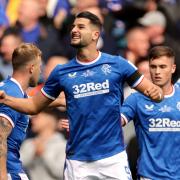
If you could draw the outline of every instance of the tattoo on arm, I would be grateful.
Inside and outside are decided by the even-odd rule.
[[[12,128],[12,126],[9,121],[5,118],[4,117],[0,117],[0,167],[3,167],[1,168],[0,169],[0,179],[3,178],[5,177],[3,176],[7,176],[6,162],[7,156],[7,138],[11,132]]]

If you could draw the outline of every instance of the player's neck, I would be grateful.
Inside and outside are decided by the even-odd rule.
[[[21,86],[23,91],[25,92],[29,86],[29,80],[27,76],[27,79],[25,74],[15,73],[13,73],[12,78],[14,78]]]
[[[173,85],[171,83],[167,83],[169,84],[163,86],[162,88],[164,95],[170,95],[173,91]]]
[[[77,59],[82,62],[90,62],[94,60],[98,57],[99,53],[100,52],[96,49],[91,50],[93,49],[89,50],[90,49],[79,49],[77,53]]]

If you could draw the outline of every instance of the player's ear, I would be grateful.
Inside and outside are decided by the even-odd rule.
[[[172,66],[172,75],[174,73],[176,69],[176,65],[174,63]]]
[[[93,34],[92,39],[94,40],[98,40],[99,36],[100,36],[100,32],[98,31],[94,31]]]
[[[29,72],[32,74],[34,70],[34,64],[30,64],[29,67]]]

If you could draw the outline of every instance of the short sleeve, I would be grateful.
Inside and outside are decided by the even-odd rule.
[[[123,70],[124,79],[128,84],[128,85],[132,87],[136,87],[142,80],[143,79],[143,75],[139,73],[136,66],[127,60],[121,57],[120,58],[121,61],[120,66],[119,68]]]
[[[47,97],[53,100],[55,100],[59,95],[62,90],[61,86],[60,85],[60,72],[59,74],[60,70],[60,66],[58,66],[60,65],[56,66],[54,70],[51,73],[46,82],[44,86],[41,90],[42,93]]]
[[[123,118],[124,119],[128,122],[134,119],[135,119],[136,113],[136,104],[137,100],[135,94],[137,93],[134,93],[132,94],[126,98],[126,99],[123,104],[121,108],[121,115]]]
[[[12,127],[14,127],[19,117],[19,113],[11,108],[5,105],[1,104],[0,107],[0,116],[5,118],[11,123]]]

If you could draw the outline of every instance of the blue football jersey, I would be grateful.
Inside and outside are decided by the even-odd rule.
[[[153,180],[176,180],[180,179],[180,156],[179,152],[180,148],[180,94],[180,88],[175,86],[173,88],[173,93],[169,95],[166,95],[163,101],[159,103],[155,103],[148,98],[139,93],[134,93],[127,98],[124,103],[121,109],[122,117],[124,117],[129,121],[134,119],[135,129],[139,146],[138,171],[138,175],[143,176],[149,178]]]
[[[127,79],[132,86],[136,86],[142,78],[142,75],[132,77],[137,70],[136,68],[121,57],[117,56],[112,56],[104,53],[100,53],[97,59],[89,63],[84,63],[80,62],[75,58],[71,60],[68,64],[62,65],[58,65],[53,71],[42,89],[42,93],[49,98],[54,99],[59,95],[60,91],[64,91],[66,97],[67,109],[70,126],[70,133],[66,151],[67,155],[67,158],[85,161],[96,160],[111,156],[117,154],[125,149],[123,139],[122,130],[120,122],[120,109],[123,98],[123,85]]]
[[[19,149],[20,151],[20,146],[26,135],[26,130],[28,126],[29,120],[28,116],[24,114],[18,112],[3,104],[0,104],[0,116],[5,118],[9,120],[9,121],[12,125],[13,128],[7,140],[7,149],[8,147],[7,154],[7,167],[8,173],[12,173],[17,174],[24,172],[22,168],[22,164],[19,158],[20,158]],[[1,82],[0,85],[0,90],[4,90],[8,95],[19,98],[23,98],[28,97],[24,93],[20,85],[16,80],[12,78],[8,78],[8,79]]]
[[[180,87],[180,79],[179,81],[175,83],[175,87]]]

